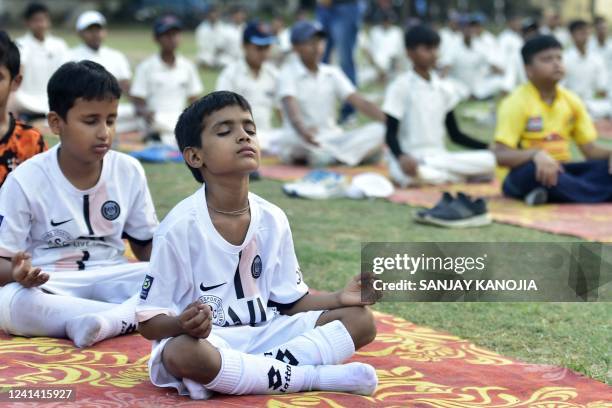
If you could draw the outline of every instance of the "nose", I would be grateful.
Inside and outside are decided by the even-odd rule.
[[[238,132],[237,141],[239,143],[245,142],[245,141],[250,143],[252,138],[250,134],[245,131],[245,130],[241,128]]]
[[[101,126],[97,134],[97,137],[101,140],[107,140],[111,138],[113,134],[113,131],[114,125],[108,125],[105,121]]]

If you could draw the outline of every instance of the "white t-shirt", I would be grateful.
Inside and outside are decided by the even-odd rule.
[[[276,90],[278,75],[278,70],[268,62],[264,62],[256,78],[253,72],[248,66],[245,60],[241,59],[232,64],[228,65],[221,73],[218,78],[216,86],[216,90],[226,90],[235,92],[245,97],[250,104],[252,109],[255,122],[258,129],[263,130],[267,130],[272,129],[272,121],[273,111],[276,106]]]
[[[39,113],[44,113],[48,112],[47,92],[47,83],[54,72],[64,63],[68,60],[68,48],[64,40],[51,35],[47,35],[42,43],[39,41],[29,32],[15,41],[19,48],[23,77],[22,83],[16,93],[16,97],[26,109]]]
[[[571,47],[563,52],[563,58],[566,71],[565,77],[562,83],[569,89],[576,93],[584,100],[592,100],[598,91],[607,91],[608,81],[607,70],[603,60],[599,54],[587,51],[584,55],[580,53],[576,47]]]
[[[338,129],[337,120],[337,104],[345,100],[357,90],[345,74],[338,67],[320,63],[316,73],[309,71],[297,56],[289,60],[282,68],[279,76],[278,95],[279,100],[288,96],[296,98],[305,127],[316,127],[319,131],[332,130]],[[284,117],[284,125],[287,130],[293,129],[289,121]]]
[[[391,70],[393,62],[398,63],[403,59],[405,55],[404,38],[403,33],[401,28],[397,26],[391,26],[387,28],[381,25],[376,25],[369,30],[368,37],[368,42],[367,49],[378,67],[387,72]]]
[[[399,120],[398,140],[401,150],[417,158],[446,151],[445,144],[446,129],[445,124],[445,117],[456,105],[460,100],[461,93],[457,91],[451,81],[447,81],[440,78],[432,71],[430,81],[425,80],[413,71],[409,71],[399,76],[391,82],[387,88],[382,109],[385,113]]]
[[[220,21],[211,24],[209,21],[203,21],[196,29],[195,33],[197,49],[197,60],[209,66],[218,67],[223,67],[237,61],[243,57],[242,40],[242,36],[243,28],[227,23]]]
[[[130,92],[131,96],[142,98],[146,100],[148,108],[154,112],[181,112],[185,107],[190,97],[198,97],[203,91],[203,87],[195,65],[186,58],[180,55],[176,55],[174,66],[167,65],[161,58],[159,54],[154,54],[140,63],[136,69]]]
[[[66,179],[59,166],[57,157],[59,144],[48,151],[37,155],[25,162],[8,176],[0,191],[0,257],[11,257],[20,250],[32,254],[32,264],[48,271],[80,270],[114,265],[127,262],[123,255],[125,248],[122,236],[126,235],[140,241],[151,241],[158,222],[143,168],[138,161],[122,153],[110,151],[104,156],[102,173],[97,184],[89,190],[79,190]]]
[[[477,87],[479,81],[481,81],[490,74],[490,63],[489,58],[483,51],[483,47],[474,42],[468,47],[463,40],[455,44],[454,48],[451,52],[445,59],[444,63],[450,66],[449,76],[457,80],[462,83],[473,93]]]
[[[75,61],[90,60],[100,64],[107,70],[119,81],[131,79],[132,74],[131,72],[129,63],[124,54],[117,50],[102,46],[98,50],[94,50],[83,44],[82,44],[70,50],[70,60]]]
[[[299,300],[309,291],[303,280],[295,253],[288,221],[281,209],[254,194],[249,193],[251,221],[243,243],[237,246],[228,242],[217,232],[208,213],[204,186],[182,201],[170,211],[155,234],[149,274],[145,278],[137,311],[138,321],[145,321],[159,314],[178,315],[191,303],[198,300],[210,306],[213,312],[213,324],[220,327],[260,323],[271,319],[277,312],[276,304],[289,305]]]

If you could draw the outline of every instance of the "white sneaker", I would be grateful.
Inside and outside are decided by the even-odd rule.
[[[313,170],[301,179],[295,182],[284,184],[282,188],[285,193],[290,196],[312,199],[324,199],[344,197],[347,187],[347,180],[345,176],[341,174],[324,170]]]

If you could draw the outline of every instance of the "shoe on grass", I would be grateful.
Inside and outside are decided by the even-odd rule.
[[[425,213],[422,219],[417,219],[417,221],[426,224],[449,228],[465,228],[485,226],[491,224],[492,220],[488,212],[485,200],[478,198],[474,200],[464,193],[458,193],[457,197],[449,203],[430,210]]]

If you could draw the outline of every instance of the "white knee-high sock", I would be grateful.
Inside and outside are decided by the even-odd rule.
[[[355,352],[355,346],[349,332],[341,321],[336,320],[308,331],[286,343],[275,347],[262,354],[266,357],[270,357],[282,361],[291,365],[323,365],[338,364],[343,362],[350,358]]]
[[[100,312],[83,314],[68,321],[66,327],[66,331],[69,338],[71,338],[77,347],[88,347],[100,341],[123,334],[131,333],[137,329],[137,323],[135,313],[135,307],[138,295],[135,295],[120,305],[112,304],[113,307]]]
[[[237,395],[252,394],[277,394],[316,390],[346,392],[367,395],[372,395],[378,382],[373,366],[361,363],[352,363],[343,365],[299,366],[292,366],[276,360],[256,355],[252,355],[229,349],[218,349],[221,355],[221,369],[213,381],[204,385],[207,389],[221,393]]]
[[[116,306],[108,303],[91,300],[45,293],[38,289],[28,289],[22,287],[16,291],[7,305],[3,304],[2,307],[10,307],[10,323],[6,324],[5,330],[15,335],[32,336],[66,337],[66,322],[83,313],[99,313]]]

